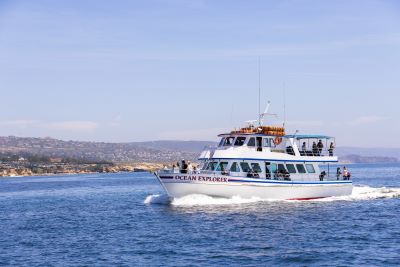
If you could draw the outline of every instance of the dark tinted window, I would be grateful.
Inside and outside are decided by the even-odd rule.
[[[225,171],[227,170],[228,162],[220,162],[220,163],[216,169],[216,171]]]
[[[286,167],[285,169],[284,164],[278,164],[278,171],[286,171]]]
[[[286,164],[287,169],[289,173],[296,173],[296,170],[293,164]]]
[[[230,171],[235,172],[240,172],[240,170],[239,165],[235,162],[234,162],[231,167],[230,170]]]
[[[251,168],[252,166],[253,171],[255,171],[259,173],[262,172],[262,171],[259,164],[257,163],[251,163]]]
[[[306,173],[306,171],[303,164],[296,164],[297,169],[299,173]]]
[[[234,144],[236,146],[242,146],[244,143],[246,139],[245,137],[237,137],[237,138]]]
[[[228,146],[232,145],[234,138],[235,137],[227,137],[225,140],[224,146]]]
[[[241,162],[240,164],[241,168],[243,171],[243,172],[247,172],[251,171],[249,164],[245,162]]]
[[[255,138],[253,137],[251,138],[250,138],[247,144],[247,146],[255,146]]]

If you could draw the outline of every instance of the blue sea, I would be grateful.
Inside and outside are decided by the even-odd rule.
[[[349,196],[310,201],[279,201],[240,198],[224,199],[198,195],[188,196],[170,201],[164,194],[155,177],[147,173],[133,173],[0,178],[0,266],[252,266],[355,266],[400,266],[400,164],[383,164],[378,165],[349,165],[355,186],[353,195]]]

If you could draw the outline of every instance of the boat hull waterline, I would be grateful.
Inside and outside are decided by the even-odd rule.
[[[248,178],[232,176],[225,176],[197,174],[162,174],[154,173],[167,193],[171,197],[182,197],[187,195],[196,194],[208,195],[208,196],[229,198],[237,196],[244,198],[250,198],[254,197],[262,199],[299,200],[305,200],[339,196],[351,195],[353,186],[351,180],[329,181],[292,181],[274,180],[258,178]]]

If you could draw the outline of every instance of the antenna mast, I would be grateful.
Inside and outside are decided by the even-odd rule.
[[[260,61],[260,57],[258,57],[258,81],[259,85],[258,92],[258,113],[260,119],[261,117],[261,105],[260,101],[261,97],[261,78]],[[260,126],[261,124],[261,119],[259,122]]]
[[[285,90],[286,92],[285,87],[285,82],[283,82],[283,98],[284,104],[283,102],[284,117],[283,127],[285,127],[286,121],[286,95]]]

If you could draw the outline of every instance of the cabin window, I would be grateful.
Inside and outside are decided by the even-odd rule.
[[[234,145],[236,146],[240,146],[244,145],[246,138],[244,137],[237,137],[235,142]]]
[[[251,146],[254,147],[255,145],[255,138],[253,137],[251,137],[248,142],[247,145],[247,146]]]
[[[204,164],[202,168],[202,170],[206,170],[208,166],[209,163],[207,162],[205,163]]]
[[[251,170],[251,169],[248,163],[246,162],[242,162],[241,161],[240,166],[244,173],[245,172],[250,172]]]
[[[223,146],[224,142],[225,142],[225,138],[222,138],[218,146],[220,147]]]
[[[227,170],[228,162],[220,162],[216,169],[216,171],[225,171]]]
[[[286,164],[286,167],[289,173],[296,173],[296,170],[293,164]]]
[[[276,147],[274,140],[274,138],[269,138],[269,140],[270,146],[274,148],[275,147]]]
[[[270,162],[265,162],[265,168],[266,174],[266,178],[270,178],[271,176],[271,174],[270,167],[271,169]]]
[[[308,173],[315,173],[315,170],[313,165],[311,164],[307,164],[305,165]]]
[[[298,173],[306,173],[306,171],[303,164],[296,164],[296,167],[298,171]]]
[[[251,163],[252,170],[258,173],[261,173],[262,171],[259,164],[257,163]]]
[[[224,146],[231,146],[233,143],[234,137],[227,137],[225,140]]]
[[[230,169],[231,172],[240,172],[240,168],[237,162],[233,162],[233,163]]]
[[[263,146],[266,147],[270,147],[270,139],[268,138],[264,138],[263,141]]]
[[[286,172],[286,168],[285,168],[284,164],[278,164],[278,172],[283,172],[281,171]]]
[[[277,164],[275,163],[271,163],[271,170],[270,168],[271,172],[272,173],[277,173]]]
[[[214,171],[218,163],[219,162],[210,162],[208,165],[206,170]]]

